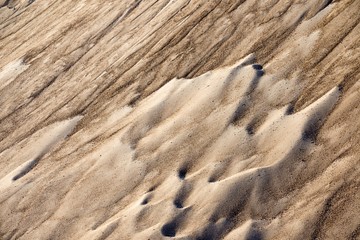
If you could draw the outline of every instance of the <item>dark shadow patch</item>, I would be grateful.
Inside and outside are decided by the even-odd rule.
[[[230,165],[233,158],[231,157],[227,158],[225,158],[221,160],[220,161],[213,169],[210,173],[207,181],[209,182],[207,183],[211,183],[220,181],[226,173]]]
[[[307,141],[313,143],[315,143],[317,137],[318,131],[322,122],[322,119],[320,118],[313,120],[308,123],[303,133],[302,134],[302,139],[303,141]]]
[[[178,177],[183,180],[183,178],[184,180],[186,176],[189,168],[188,165],[189,164],[184,163],[186,164],[184,164],[179,168],[178,173]]]
[[[196,238],[196,240],[214,240],[216,239],[212,236],[208,234],[207,235],[201,236]]]
[[[201,235],[196,237],[196,239],[203,240],[213,240],[222,239],[223,234],[228,230],[229,230],[232,223],[227,219],[223,222],[217,222],[210,221],[209,223],[202,232]]]
[[[10,0],[6,0],[1,6],[0,4],[0,8],[8,6],[10,2]],[[10,7],[9,6],[9,8],[10,8]]]
[[[332,2],[332,0],[328,0],[324,1],[323,5],[321,7],[318,12],[322,11],[324,9],[329,6]]]
[[[262,65],[258,64],[254,64],[252,65],[253,69],[258,70],[262,70],[263,69]]]
[[[256,74],[257,77],[261,77],[266,73],[262,70],[258,70],[257,69]]]
[[[302,140],[305,141],[311,141],[309,142],[314,143],[316,139],[317,132],[312,128],[305,130],[302,135]]]
[[[177,229],[179,228],[183,221],[186,215],[189,211],[192,208],[190,207],[179,211],[179,214],[172,219],[161,227],[161,234],[166,237],[175,237],[176,235]]]
[[[187,198],[189,194],[192,190],[192,186],[191,183],[187,182],[188,181],[183,181],[182,184],[181,188],[180,188],[175,197],[173,203],[176,208],[184,208],[184,203]]]
[[[254,126],[251,124],[249,124],[246,128],[246,133],[247,131],[248,135],[254,135]]]
[[[175,237],[176,235],[176,227],[177,227],[175,222],[171,222],[166,224],[161,228],[161,232],[163,236],[170,237]]]
[[[204,230],[200,236],[196,237],[196,240],[213,240],[217,239],[217,230],[215,225],[213,224],[209,224]]]
[[[266,121],[268,114],[266,113],[261,113],[261,112],[257,115],[255,115],[253,119],[249,122],[245,128],[245,130],[249,136],[255,135],[258,130],[262,124]]]
[[[343,92],[344,88],[344,83],[341,83],[337,86],[339,91],[342,92]]]
[[[27,6],[28,6],[35,2],[35,0],[28,0],[28,2]]]
[[[306,12],[303,12],[296,22],[296,26],[300,24],[305,18],[308,14],[308,11],[304,11]]]
[[[215,177],[216,176],[213,176],[209,177],[208,181],[209,183],[213,183],[217,181]]]
[[[39,162],[39,158],[35,159],[26,165],[20,172],[21,173],[19,173],[12,178],[13,181],[15,181],[21,178],[31,171],[38,163]]]
[[[241,103],[240,101],[236,110],[233,114],[231,118],[230,123],[234,124],[244,117],[246,112],[248,108],[248,107],[245,101],[241,101]]]
[[[260,231],[256,229],[251,229],[249,233],[247,235],[245,239],[248,240],[263,240],[264,238],[264,237],[261,231]]]
[[[174,204],[176,208],[183,208],[183,204],[181,199],[180,198],[176,198],[173,203]]]
[[[265,73],[263,70],[256,70],[256,75],[252,80],[248,89],[246,92],[247,96],[248,95],[254,92],[259,83],[261,78]]]
[[[294,103],[290,103],[290,104],[286,110],[285,114],[288,115],[292,115],[294,113],[295,109]]]
[[[106,221],[103,219],[102,219],[98,221],[91,227],[91,230],[95,230]]]
[[[140,99],[141,99],[141,95],[139,94],[140,95],[136,95],[133,99],[132,98],[128,104],[130,107],[135,107],[135,106]]]
[[[141,203],[141,205],[145,205],[149,203],[149,199],[147,196]]]
[[[158,187],[155,185],[151,187],[148,189],[148,192],[152,192]]]
[[[180,169],[179,169],[178,173],[178,177],[181,179],[185,179],[187,171],[187,169],[186,168],[182,168]]]

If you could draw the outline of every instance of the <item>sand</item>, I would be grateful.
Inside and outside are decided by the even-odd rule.
[[[360,82],[360,1],[353,0],[333,1],[254,1],[192,1],[188,0],[126,1],[65,0],[31,1],[9,0],[0,3],[0,239],[235,239],[360,239],[360,171],[358,167],[360,160]]]

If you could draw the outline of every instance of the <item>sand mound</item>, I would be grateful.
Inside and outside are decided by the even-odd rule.
[[[359,151],[360,133],[359,83],[360,35],[360,1],[141,1],[62,1],[0,1],[0,199],[0,239],[255,239],[359,239],[360,235]]]

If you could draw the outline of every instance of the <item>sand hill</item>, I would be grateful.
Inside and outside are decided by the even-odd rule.
[[[360,65],[360,1],[356,0],[191,0],[60,0],[0,0],[0,239],[155,239],[224,239],[228,240],[297,239],[360,239]]]

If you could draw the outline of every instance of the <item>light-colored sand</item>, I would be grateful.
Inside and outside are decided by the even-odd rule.
[[[23,60],[18,60],[13,62],[12,62],[3,67],[3,68],[0,72],[0,90],[1,90],[11,83],[17,76],[26,70],[29,66],[23,64]]]
[[[360,167],[360,107],[360,24],[360,1],[252,1],[167,1],[75,1],[67,0],[31,1],[9,0],[0,3],[0,239],[249,239],[360,239]]]

